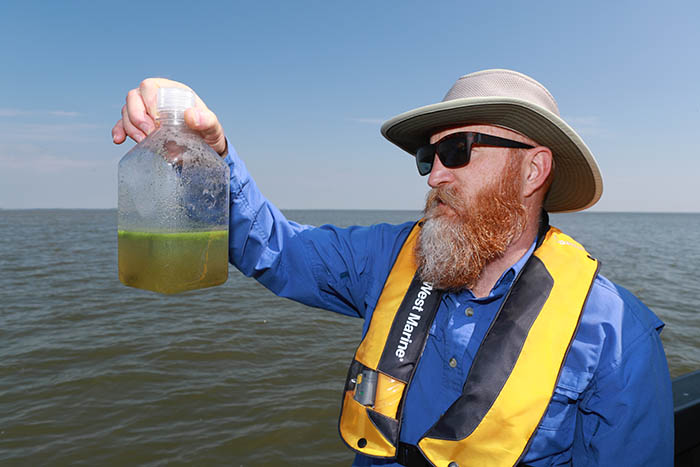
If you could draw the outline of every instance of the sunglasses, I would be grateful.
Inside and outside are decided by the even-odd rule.
[[[451,168],[455,168],[463,166],[469,163],[473,145],[493,146],[497,147],[531,149],[535,146],[519,142],[490,135],[473,132],[459,132],[447,136],[435,143],[426,145],[419,148],[416,154],[416,163],[420,175],[424,176],[431,172],[436,154],[444,167]]]

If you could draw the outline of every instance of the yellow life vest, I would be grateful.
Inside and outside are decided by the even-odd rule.
[[[460,396],[418,442],[418,449],[431,464],[438,467],[497,466],[512,466],[518,463],[548,406],[569,348],[576,332],[583,308],[598,269],[598,263],[574,240],[557,229],[550,227],[514,282],[477,352]],[[372,316],[368,330],[356,352],[346,380],[339,424],[340,436],[351,449],[371,457],[396,458],[405,396],[426,342],[429,329],[440,302],[440,292],[417,277],[413,251],[421,224],[415,224],[394,263]]]

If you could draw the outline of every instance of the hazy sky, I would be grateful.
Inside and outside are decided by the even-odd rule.
[[[110,129],[118,118],[126,93],[147,76],[161,76],[189,83],[219,116],[229,137],[267,197],[282,208],[354,208],[421,209],[426,189],[426,178],[418,176],[412,158],[382,138],[379,131],[381,122],[403,111],[439,101],[460,75],[486,68],[509,68],[524,72],[544,84],[557,99],[562,116],[580,133],[600,163],[605,185],[603,197],[594,211],[700,211],[700,152],[697,139],[700,116],[700,2],[591,1],[581,2],[546,1],[434,2],[386,1],[128,2],[0,1],[0,206],[4,208],[116,208],[117,163],[133,144],[112,145]]]

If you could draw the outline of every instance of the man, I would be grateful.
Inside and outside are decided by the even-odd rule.
[[[672,465],[673,419],[670,378],[659,334],[663,323],[633,295],[598,274],[598,264],[576,241],[548,225],[547,212],[579,211],[595,204],[603,191],[596,160],[578,135],[559,116],[555,100],[539,82],[510,70],[487,70],[460,77],[442,102],[401,114],[382,125],[383,136],[415,156],[419,172],[427,177],[431,188],[421,223],[348,228],[300,226],[289,221],[259,193],[240,159],[226,143],[224,133],[214,114],[200,101],[184,117],[228,163],[231,171],[230,261],[282,297],[365,319],[363,337],[348,372],[339,426],[342,439],[357,453],[354,465],[466,466],[471,465]],[[156,88],[181,84],[152,78],[128,94],[121,118],[112,131],[115,143],[122,143],[127,135],[138,141],[154,128]]]

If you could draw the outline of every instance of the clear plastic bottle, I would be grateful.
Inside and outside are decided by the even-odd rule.
[[[184,123],[184,110],[194,105],[194,94],[189,90],[178,88],[160,88],[158,95],[158,128],[128,152],[120,161],[118,175],[118,257],[120,281],[125,285],[168,294],[223,284],[228,279],[229,169],[221,157]]]

